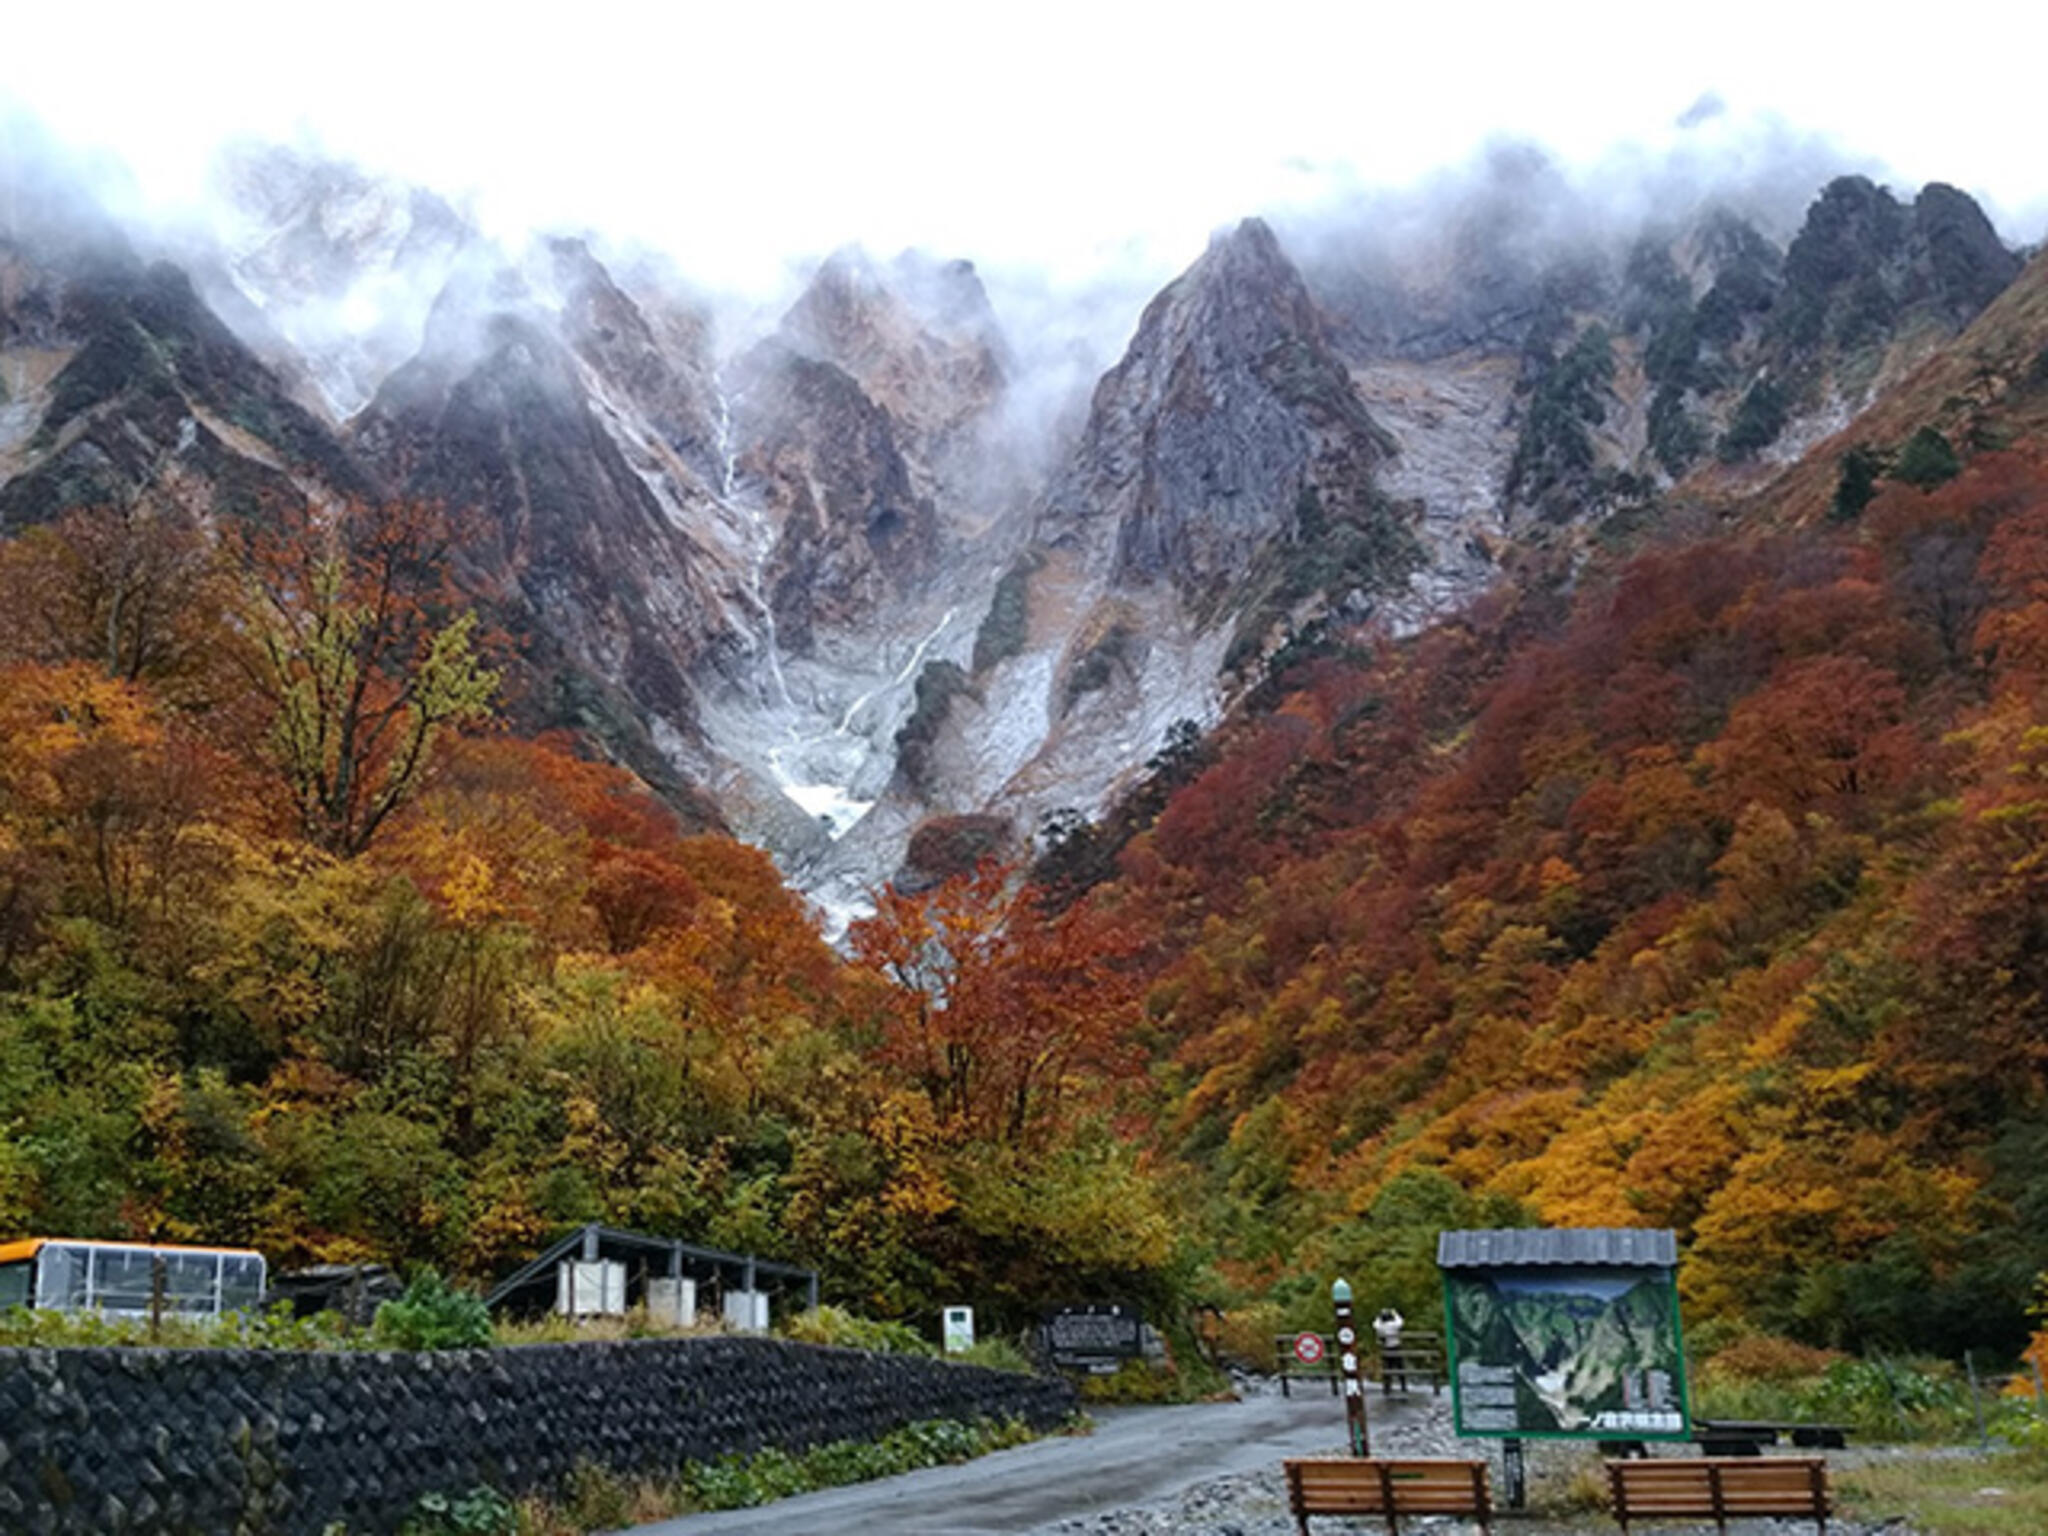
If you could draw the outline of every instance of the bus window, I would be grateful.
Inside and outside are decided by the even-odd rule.
[[[38,1257],[37,1306],[81,1311],[87,1307],[88,1272],[87,1267],[90,1252],[87,1248],[51,1242],[44,1244]]]
[[[144,1313],[150,1310],[154,1285],[154,1255],[149,1249],[102,1247],[92,1251],[92,1284],[89,1304],[108,1312]]]
[[[184,1313],[210,1313],[214,1311],[220,1256],[212,1253],[179,1251],[166,1251],[163,1256],[165,1261],[165,1306],[171,1310]]]
[[[247,1310],[254,1311],[261,1306],[265,1285],[265,1262],[260,1256],[229,1253],[224,1255],[219,1305],[221,1311]]]
[[[30,1287],[33,1269],[33,1260],[21,1260],[0,1265],[0,1312],[12,1307],[28,1307],[31,1301]]]

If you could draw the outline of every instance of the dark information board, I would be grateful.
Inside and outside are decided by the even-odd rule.
[[[1444,1277],[1457,1434],[1468,1436],[1542,1436],[1599,1439],[1682,1439],[1690,1434],[1674,1271],[1662,1267],[1544,1266],[1446,1271]]]
[[[1142,1318],[1136,1309],[1117,1302],[1059,1308],[1045,1315],[1041,1330],[1046,1350],[1057,1367],[1108,1373],[1124,1360],[1142,1355]]]

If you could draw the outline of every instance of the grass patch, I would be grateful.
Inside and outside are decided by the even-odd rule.
[[[1228,1396],[1231,1390],[1229,1378],[1202,1355],[1191,1336],[1180,1330],[1169,1330],[1167,1340],[1171,1354],[1164,1360],[1134,1359],[1123,1361],[1113,1373],[1084,1375],[1077,1381],[1077,1392],[1083,1404],[1108,1405],[1139,1405],[1201,1402]]]
[[[1000,1336],[990,1336],[981,1339],[967,1349],[948,1357],[954,1360],[987,1368],[1021,1374],[1034,1374],[1035,1367],[1029,1355],[1013,1340]]]
[[[0,1312],[0,1347],[56,1348],[152,1347],[188,1349],[338,1350],[378,1348],[366,1331],[353,1330],[337,1313],[323,1313],[304,1319],[295,1319],[288,1304],[280,1304],[265,1312],[228,1314],[217,1321],[167,1313],[155,1329],[146,1318],[14,1307]]]
[[[905,1323],[866,1319],[829,1304],[794,1315],[781,1326],[785,1336],[799,1342],[880,1352],[930,1356],[938,1354],[938,1349]]]
[[[494,1322],[496,1343],[513,1345],[614,1342],[655,1338],[687,1338],[723,1334],[730,1331],[721,1319],[705,1314],[692,1326],[679,1327],[655,1317],[643,1306],[636,1306],[622,1315],[573,1318],[551,1312],[527,1318],[507,1318]]]
[[[558,1500],[527,1499],[518,1507],[519,1536],[571,1536],[713,1510],[752,1507],[794,1495],[968,1460],[1040,1437],[1023,1422],[930,1420],[905,1425],[878,1441],[839,1441],[794,1453],[771,1447],[749,1456],[726,1456],[713,1463],[690,1463],[675,1477],[622,1477],[589,1464],[578,1467]]]
[[[1976,1434],[1975,1409],[1963,1371],[1952,1363],[1935,1360],[1859,1359],[1806,1349],[1788,1341],[1751,1338],[1715,1354],[1694,1377],[1692,1410],[1695,1418],[1764,1419],[1842,1424],[1861,1442],[1962,1443]]]
[[[2035,1536],[2048,1529],[2048,1458],[2037,1452],[2006,1452],[1939,1457],[1915,1456],[1837,1469],[1833,1474],[1842,1516],[1867,1520],[1904,1518],[1913,1530],[1932,1536]]]

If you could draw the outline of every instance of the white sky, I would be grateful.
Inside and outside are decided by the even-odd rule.
[[[281,0],[149,0],[149,4],[14,4],[0,29],[0,85],[71,144],[112,149],[161,203],[195,195],[214,145],[231,134],[312,138],[333,152],[472,198],[471,209],[494,232],[567,224],[654,243],[713,286],[760,291],[779,282],[786,262],[856,239],[883,253],[907,245],[1068,280],[1169,275],[1197,253],[1210,230],[1245,213],[1313,201],[1333,186],[1405,184],[1503,134],[1533,139],[1581,166],[1622,144],[1668,145],[1679,114],[1708,91],[1728,104],[1719,132],[1768,120],[1891,166],[1905,185],[1940,177],[1981,196],[2009,239],[2038,240],[2048,209],[2038,78],[2048,26],[2038,5],[1806,6],[1796,0],[1489,4],[1244,0],[1225,6],[1050,0],[1028,6],[876,0],[786,3],[447,6],[374,0],[312,9]]]

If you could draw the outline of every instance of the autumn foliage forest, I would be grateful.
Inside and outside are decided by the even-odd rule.
[[[1681,1235],[1687,1315],[1833,1345],[2017,1350],[2048,1252],[2048,1013],[2048,461],[2009,449],[1981,452],[1942,486],[1888,485],[1853,521],[1645,548],[1563,588],[1524,587],[1413,643],[1312,660],[1291,673],[1276,707],[1227,731],[1219,755],[1123,853],[1118,899],[1172,956],[1151,990],[1160,1147],[1201,1170],[1237,1281],[1298,1296],[1303,1273],[1374,1269],[1426,1302],[1409,1231],[1428,1220],[1670,1226]]]
[[[594,1219],[824,1266],[830,1295],[877,1314],[922,1315],[942,1296],[972,1294],[1016,1311],[1063,1287],[1169,1299],[1185,1244],[1130,1144],[1111,1132],[1100,1087],[1134,1071],[1131,1029],[1141,981],[1124,931],[1084,906],[1050,917],[996,874],[917,902],[888,896],[847,963],[763,855],[722,835],[692,835],[636,780],[553,739],[523,740],[500,724],[512,688],[506,648],[455,590],[460,520],[418,505],[275,509],[249,525],[216,525],[148,499],[127,510],[77,510],[0,548],[0,1230],[253,1244],[281,1268],[321,1260],[431,1264],[478,1283],[515,1266],[566,1224]],[[925,938],[938,932],[949,960],[935,969]]]
[[[820,1265],[828,1299],[921,1323],[961,1296],[1014,1323],[1042,1301],[1126,1295],[1175,1318],[1198,1301],[1302,1320],[1332,1272],[1427,1310],[1438,1226],[1538,1222],[1676,1227],[1688,1320],[1845,1346],[2018,1349],[2048,1247],[2048,460],[2038,435],[2010,428],[1965,442],[1953,477],[1882,478],[1812,515],[1764,499],[1735,515],[1654,518],[1528,568],[1455,619],[1400,643],[1366,630],[1305,637],[1207,741],[1184,736],[1101,822],[1066,817],[1033,867],[988,865],[929,892],[886,892],[838,955],[763,855],[719,834],[692,834],[629,773],[506,727],[519,677],[506,645],[456,588],[458,525],[421,505],[299,508],[233,527],[167,505],[77,510],[0,548],[0,1229],[254,1244],[278,1266],[362,1257],[491,1279],[569,1223],[594,1219]]]

